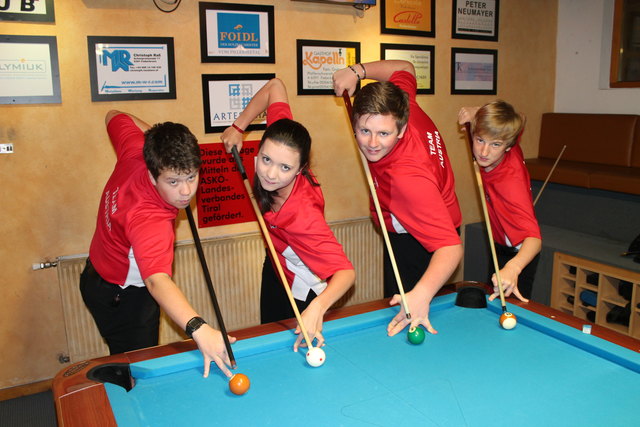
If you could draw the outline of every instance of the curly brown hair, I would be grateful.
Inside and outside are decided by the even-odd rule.
[[[156,180],[163,171],[170,170],[179,173],[189,173],[195,170],[199,170],[202,162],[201,158],[200,149],[196,138],[187,127],[178,123],[167,122],[156,124],[145,132],[145,141],[143,149],[143,155],[147,167]]]

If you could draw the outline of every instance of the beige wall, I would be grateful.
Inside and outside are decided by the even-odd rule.
[[[296,96],[295,39],[360,41],[363,62],[379,59],[379,43],[435,44],[435,95],[419,96],[419,102],[437,123],[445,139],[454,169],[465,222],[476,222],[481,218],[467,149],[455,123],[459,106],[481,104],[495,97],[484,96],[453,96],[449,94],[450,52],[451,46],[499,49],[498,96],[514,103],[530,119],[522,142],[526,156],[536,155],[541,113],[552,110],[554,94],[555,45],[557,0],[513,0],[501,2],[499,43],[451,39],[451,1],[437,0],[436,38],[380,35],[379,5],[363,13],[346,6],[280,1],[235,1],[239,3],[275,4],[276,64],[200,64],[198,2],[184,0],[176,12],[168,14],[155,10],[151,0],[56,0],[56,24],[2,23],[2,34],[57,36],[63,103],[51,105],[2,105],[0,117],[0,142],[13,142],[15,154],[0,154],[2,220],[0,224],[0,283],[3,292],[0,301],[0,389],[52,377],[61,368],[56,355],[67,351],[55,269],[32,271],[31,264],[64,255],[86,253],[93,231],[100,191],[114,164],[114,154],[105,132],[103,120],[108,109],[121,109],[151,122],[170,120],[187,124],[203,143],[218,142],[219,135],[204,135],[200,74],[274,72],[288,85],[295,118],[306,124],[314,139],[313,166],[324,188],[328,221],[367,216],[367,191],[341,100],[330,96]],[[167,36],[174,37],[178,96],[176,100],[112,102],[91,102],[86,36]],[[257,230],[256,224],[201,229],[201,238]],[[180,241],[191,238],[183,216],[176,235]],[[258,132],[247,137],[259,138]]]

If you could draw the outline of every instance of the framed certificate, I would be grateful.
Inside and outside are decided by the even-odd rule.
[[[434,72],[435,66],[434,62],[435,60],[435,47],[431,45],[390,44],[381,44],[381,59],[400,60],[405,60],[412,63],[415,69],[418,89],[417,94],[435,94]]]
[[[52,36],[34,36],[0,35],[0,104],[24,104],[61,103],[60,77],[56,37]]]
[[[133,100],[176,99],[174,52],[173,38],[155,37],[111,37],[87,36],[92,101]]]
[[[451,59],[451,94],[484,94],[493,95],[497,94],[497,50],[452,48]]]
[[[201,62],[250,63],[275,63],[274,16],[274,7],[253,5],[224,3],[209,3],[201,2],[199,6],[200,16]]]
[[[205,133],[219,133],[229,127],[246,106],[260,88],[275,76],[275,74],[204,74],[202,78]],[[261,113],[245,130],[266,129],[266,113]]]
[[[297,65],[298,95],[334,95],[332,76],[335,71],[360,62],[360,42],[323,41],[315,40],[297,40]]]
[[[459,39],[468,39],[492,41],[498,41],[499,5],[499,0],[484,0],[480,1],[454,0],[454,6],[452,12],[452,38]]]
[[[0,0],[0,21],[13,21],[46,22],[55,22],[54,0]]]
[[[435,37],[435,0],[381,0],[381,33],[386,34],[395,34],[415,36]]]

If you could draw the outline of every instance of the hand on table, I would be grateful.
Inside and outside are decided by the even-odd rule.
[[[520,272],[517,268],[512,267],[507,263],[499,272],[505,297],[509,296],[513,293],[518,299],[524,302],[528,302],[529,300],[523,297],[520,292],[517,285]],[[493,301],[497,297],[499,297],[499,289],[496,274],[494,273],[491,278],[493,285],[493,294],[489,296],[489,301]]]
[[[302,321],[307,331],[309,338],[313,343],[314,339],[317,340],[316,347],[320,347],[324,346],[324,338],[322,334],[324,311],[312,302],[310,304],[301,314]],[[297,352],[299,347],[308,347],[308,343],[304,341],[304,336],[299,325],[296,328],[295,332],[298,336],[294,344],[293,350]]]
[[[229,368],[231,364],[221,332],[213,328],[207,324],[204,324],[193,333],[193,338],[202,354],[204,359],[204,378],[208,377],[210,369],[211,362],[214,362],[227,377],[233,376]],[[236,338],[229,336],[230,343],[236,342]]]
[[[405,298],[411,314],[411,321],[409,325],[403,305],[398,314],[392,319],[387,328],[388,335],[392,336],[403,330],[406,326],[415,327],[422,324],[430,334],[437,334],[437,332],[432,326],[428,318],[430,303],[426,296],[422,295],[415,289],[405,294]],[[401,304],[401,296],[397,293],[390,301],[389,305],[394,305]]]

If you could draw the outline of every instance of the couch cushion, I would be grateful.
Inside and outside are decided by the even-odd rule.
[[[579,162],[569,162],[561,159],[555,169],[549,181],[562,184],[589,188],[590,183],[589,178],[589,169],[586,164]],[[546,180],[556,160],[552,159],[536,158],[538,159],[526,159],[525,163],[530,175],[530,179],[543,181]]]
[[[640,168],[623,168],[615,166],[599,165],[592,169],[589,175],[589,188],[593,188],[621,192],[631,194],[640,195]]]
[[[636,121],[636,126],[632,152],[631,157],[631,166],[636,168],[640,168],[640,116]]]
[[[538,158],[556,159],[562,149],[563,145],[567,145],[562,160],[622,166],[630,166],[634,131],[636,127],[637,115],[610,114],[554,113],[543,113],[542,120]]]

